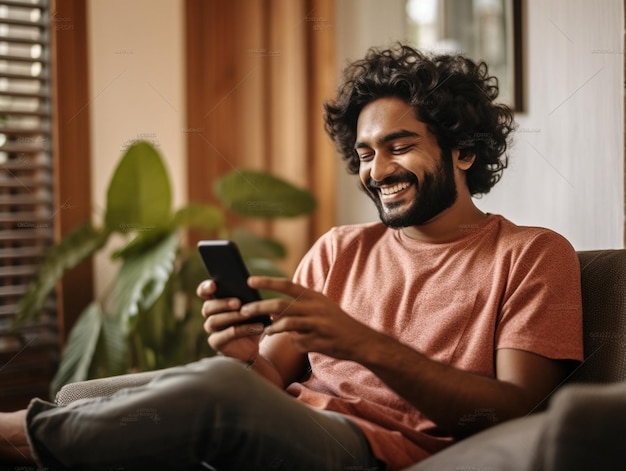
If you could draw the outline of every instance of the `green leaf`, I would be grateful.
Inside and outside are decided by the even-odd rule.
[[[178,323],[176,331],[168,338],[166,343],[160,352],[161,360],[159,367],[168,367],[182,364],[186,364],[201,358],[216,355],[207,343],[207,334],[203,328],[204,319],[200,315],[200,308],[196,308],[186,317],[184,321]]]
[[[208,274],[203,262],[196,249],[191,249],[187,248],[181,250],[180,261],[181,259],[181,266],[178,273],[176,289],[183,293],[190,294],[195,298],[195,294],[198,284],[208,278]]]
[[[111,306],[108,310],[120,316],[120,322],[125,323],[132,317],[136,316],[140,309],[148,309],[161,294],[174,269],[174,262],[178,246],[179,231],[173,231],[165,236],[161,241],[145,251],[126,258],[119,271],[111,298]]]
[[[155,229],[147,231],[138,232],[134,238],[129,243],[113,252],[111,256],[111,259],[126,258],[139,255],[153,247],[160,242],[169,234],[171,230],[167,230],[162,228],[160,229]]]
[[[44,304],[55,287],[66,271],[76,266],[91,256],[98,250],[104,246],[110,234],[109,232],[96,229],[88,222],[77,226],[71,231],[57,244],[49,248],[39,266],[36,279],[30,284],[27,291],[18,304],[18,310],[13,327],[15,328],[39,315]]]
[[[190,228],[212,231],[223,228],[225,221],[224,215],[220,209],[210,205],[196,203],[192,203],[178,210],[174,216],[174,222],[176,226]]]
[[[283,244],[271,238],[258,236],[252,232],[244,228],[236,228],[232,233],[231,239],[237,244],[244,258],[258,258],[281,259],[286,256],[286,250]]]
[[[89,371],[89,378],[98,378],[108,376],[119,375],[128,372],[130,365],[130,360],[128,344],[128,325],[122,325],[116,317],[104,314],[102,318],[101,332]]]
[[[171,217],[171,188],[168,174],[160,155],[150,143],[140,141],[129,147],[116,169],[109,185],[107,193],[107,205],[105,219],[106,225],[110,230],[121,232],[145,231],[169,225]]]
[[[147,310],[141,310],[138,315],[136,325],[132,335],[140,335],[143,347],[148,347],[159,353],[163,347],[164,340],[175,328],[176,320],[173,305],[173,280],[169,279],[164,288],[161,294]]]
[[[102,325],[102,320],[104,316],[99,304],[97,302],[93,302],[82,312],[74,326],[70,332],[61,360],[59,367],[51,383],[50,389],[51,393],[51,398],[55,396],[57,391],[64,385],[68,383],[84,380],[88,378],[88,374],[96,347],[101,333]]]
[[[215,185],[215,192],[218,198],[228,207],[240,215],[256,218],[266,218],[264,219],[294,217],[310,213],[316,208],[315,198],[308,192],[298,188],[284,180],[271,175],[267,173],[248,170],[233,170],[218,180]]]

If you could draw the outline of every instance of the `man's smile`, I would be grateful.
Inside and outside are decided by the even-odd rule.
[[[380,192],[383,196],[389,196],[394,195],[401,192],[410,186],[412,184],[409,182],[401,182],[403,183],[399,183],[389,186],[384,186],[379,188]]]
[[[395,204],[406,198],[407,193],[413,188],[417,188],[417,178],[412,174],[408,173],[404,175],[398,175],[390,177],[378,182],[375,182],[370,179],[367,187],[373,198],[378,194],[378,200],[383,204]]]

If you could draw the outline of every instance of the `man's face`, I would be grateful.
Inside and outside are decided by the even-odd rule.
[[[454,171],[453,158],[450,152],[442,153],[435,136],[428,130],[426,124],[416,118],[414,109],[401,99],[389,97],[375,100],[364,107],[358,118],[355,150],[359,156],[360,164],[359,174],[362,187],[376,205],[382,222],[390,227],[397,228],[422,225],[453,205],[457,198],[457,192]]]

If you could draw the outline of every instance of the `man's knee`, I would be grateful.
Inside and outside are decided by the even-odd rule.
[[[167,373],[155,381],[163,385],[173,386],[179,399],[198,405],[206,401],[219,401],[223,405],[229,402],[239,403],[242,398],[249,395],[254,382],[259,380],[253,372],[246,369],[242,362],[228,357],[216,356],[199,361]]]

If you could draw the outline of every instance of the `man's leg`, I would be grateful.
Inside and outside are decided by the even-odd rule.
[[[217,357],[183,367],[171,369],[145,386],[124,390],[111,397],[81,400],[66,407],[56,407],[40,401],[30,405],[27,418],[28,433],[35,452],[45,464],[75,466],[85,469],[137,468],[144,469],[183,469],[204,462],[220,470],[279,470],[326,471],[330,469],[375,470],[376,462],[363,435],[355,425],[338,414],[315,411],[297,401],[233,359]]]

